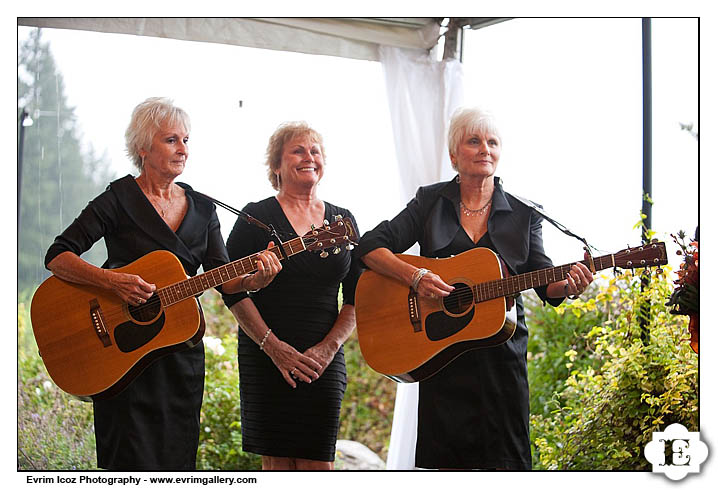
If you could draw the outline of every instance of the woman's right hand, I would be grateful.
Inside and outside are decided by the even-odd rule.
[[[112,291],[126,303],[136,306],[147,302],[156,289],[156,286],[145,281],[139,275],[130,274],[108,270],[104,270],[105,277]]]
[[[417,292],[419,296],[429,297],[433,299],[449,296],[449,295],[455,288],[442,280],[440,276],[430,271],[429,271],[419,281],[417,288]]]
[[[319,378],[318,370],[321,370],[321,365],[313,359],[301,353],[287,343],[280,340],[275,336],[271,335],[264,347],[264,350],[271,359],[286,381],[292,388],[296,388],[296,381],[301,381],[309,383]]]

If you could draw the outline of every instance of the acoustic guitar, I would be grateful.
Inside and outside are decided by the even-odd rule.
[[[111,291],[97,287],[72,283],[52,276],[42,283],[33,296],[31,307],[31,321],[39,352],[51,378],[63,391],[84,399],[103,399],[111,397],[123,390],[141,371],[160,356],[192,347],[199,343],[205,331],[204,320],[197,296],[204,291],[256,270],[258,253],[188,278],[181,263],[171,252],[160,250],[148,254],[116,271],[138,275],[158,287],[146,304],[135,306],[124,302]],[[339,254],[342,243],[351,249],[357,240],[356,229],[350,219],[339,216],[335,222],[314,229],[305,235],[280,244],[270,249],[280,260],[305,251],[321,251],[322,257],[326,257],[328,248]]]
[[[398,382],[415,382],[427,379],[465,351],[473,349],[494,346],[507,341],[515,332],[515,322],[507,321],[507,300],[525,290],[564,280],[573,263],[503,278],[502,263],[494,252],[485,248],[475,248],[450,258],[434,259],[411,255],[397,254],[398,258],[419,268],[426,268],[441,276],[443,280],[455,288],[449,296],[435,299],[421,297],[403,283],[370,270],[362,274],[357,285],[355,303],[357,330],[361,351],[369,366],[378,372]],[[665,265],[667,261],[665,243],[655,242],[639,247],[629,248],[613,254],[581,261],[592,271],[614,268],[630,269]]]

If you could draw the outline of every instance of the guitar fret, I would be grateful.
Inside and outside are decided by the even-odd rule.
[[[205,290],[216,287],[242,275],[254,272],[258,269],[257,265],[259,253],[258,253],[228,263],[206,272],[186,279],[175,284],[167,286],[158,290],[157,294],[163,307],[174,304],[190,297],[199,295]],[[307,250],[307,246],[304,237],[298,237],[285,242],[281,242],[270,249],[280,260],[300,252]],[[354,240],[353,231],[350,227],[344,227],[340,233],[329,231],[329,237],[321,240],[335,240],[339,243],[346,242],[344,236],[349,236]],[[315,245],[314,240],[319,235],[313,234],[311,245]],[[325,229],[318,229],[320,235],[325,233]]]

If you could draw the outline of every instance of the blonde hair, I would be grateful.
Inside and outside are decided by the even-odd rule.
[[[268,177],[271,184],[275,190],[279,190],[281,185],[280,179],[276,173],[280,168],[283,149],[286,143],[298,137],[307,136],[319,145],[322,153],[322,158],[326,165],[326,153],[323,144],[323,140],[321,135],[304,121],[283,122],[275,131],[270,138],[267,147],[265,164],[268,168]]]
[[[136,168],[141,171],[143,170],[143,159],[140,155],[140,151],[151,149],[153,138],[163,123],[169,123],[170,125],[181,124],[188,133],[190,129],[190,120],[188,115],[183,109],[176,107],[171,99],[160,97],[150,97],[135,107],[132,113],[131,120],[125,134],[126,153]]]
[[[496,135],[501,142],[501,137],[497,128],[495,118],[489,111],[474,107],[460,108],[455,111],[451,118],[447,140],[450,155],[456,155],[461,141],[465,135],[476,132],[490,132]],[[456,170],[456,164],[452,161],[452,167]]]

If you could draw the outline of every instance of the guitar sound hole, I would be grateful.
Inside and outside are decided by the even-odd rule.
[[[452,285],[456,288],[449,295],[443,299],[443,303],[446,310],[447,311],[452,314],[462,314],[472,307],[473,303],[473,293],[470,287],[464,283],[456,283]]]
[[[154,293],[153,296],[149,298],[147,302],[141,305],[134,306],[132,305],[128,305],[128,309],[131,317],[138,322],[149,322],[156,318],[161,312],[161,303],[159,297]]]

